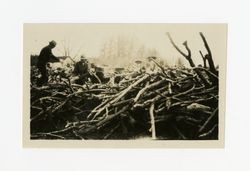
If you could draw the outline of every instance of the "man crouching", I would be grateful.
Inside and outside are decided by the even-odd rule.
[[[73,73],[74,77],[72,78],[71,82],[75,82],[74,83],[83,85],[88,79],[89,77],[89,69],[88,62],[85,56],[83,54],[80,58],[80,61],[76,63],[74,68]]]

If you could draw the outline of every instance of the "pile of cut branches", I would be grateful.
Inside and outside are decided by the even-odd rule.
[[[188,50],[188,55],[180,51],[168,33],[172,45],[190,62],[191,68],[164,68],[156,61],[154,57],[150,57],[149,60],[157,65],[159,69],[157,72],[151,73],[140,72],[123,78],[118,84],[88,84],[83,85],[71,84],[69,80],[59,83],[50,83],[46,86],[40,87],[31,86],[31,116],[30,120],[31,134],[31,139],[136,139],[145,138],[158,139],[181,140],[198,139],[218,139],[218,71],[212,66],[211,61],[212,57],[210,52],[205,57],[209,62],[210,67],[196,67],[192,61],[190,51],[186,43],[183,44]],[[201,32],[202,40],[206,41],[204,37]]]
[[[213,85],[206,87],[193,69],[179,70],[177,68],[165,70],[166,75],[161,72],[150,74],[144,73],[138,74],[134,79],[121,81],[120,85],[112,86],[97,84],[86,86],[63,84],[49,84],[40,88],[34,87],[31,88],[31,132],[33,138],[90,139],[126,139],[152,136],[153,139],[199,139],[203,138],[208,139],[212,138],[216,140],[218,133],[218,85]],[[205,76],[204,68],[195,68],[200,70]]]

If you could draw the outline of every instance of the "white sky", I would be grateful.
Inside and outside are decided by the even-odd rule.
[[[168,59],[169,63],[173,63],[177,58],[182,56],[174,49],[165,33],[170,32],[174,41],[186,52],[182,44],[186,39],[192,52],[193,61],[194,60],[196,64],[203,63],[198,50],[202,50],[205,53],[204,45],[199,34],[200,31],[203,32],[207,40],[213,55],[215,63],[217,66],[220,55],[225,54],[226,48],[226,40],[227,32],[226,25],[222,24],[24,24],[24,55],[28,57],[31,54],[38,54],[43,47],[47,45],[50,40],[55,40],[58,45],[53,51],[54,54],[59,56],[63,55],[63,45],[70,46],[71,55],[73,56],[80,50],[79,54],[84,54],[88,57],[95,57],[99,56],[102,45],[106,40],[120,36],[134,39],[137,43],[143,45],[148,48],[155,48],[159,53],[162,58]]]

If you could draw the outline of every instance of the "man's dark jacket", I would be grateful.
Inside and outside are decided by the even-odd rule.
[[[86,63],[84,63],[80,61],[75,64],[75,68],[74,68],[73,72],[75,75],[84,76],[87,74],[88,74],[88,64]]]
[[[52,53],[51,48],[48,46],[47,46],[43,48],[40,53],[38,57],[37,67],[38,66],[44,66],[51,60],[55,62],[58,62],[59,60],[59,59],[55,57]]]

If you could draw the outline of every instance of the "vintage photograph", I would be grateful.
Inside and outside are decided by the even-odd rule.
[[[54,141],[59,140],[88,140],[126,140],[161,141],[176,140],[180,141],[191,140],[197,141],[218,140],[224,137],[224,102],[226,60],[227,24],[165,24],[161,23],[143,24],[114,23],[106,24],[51,24],[27,23],[23,25],[24,81],[24,103],[23,124],[23,133],[29,141],[46,140]]]

